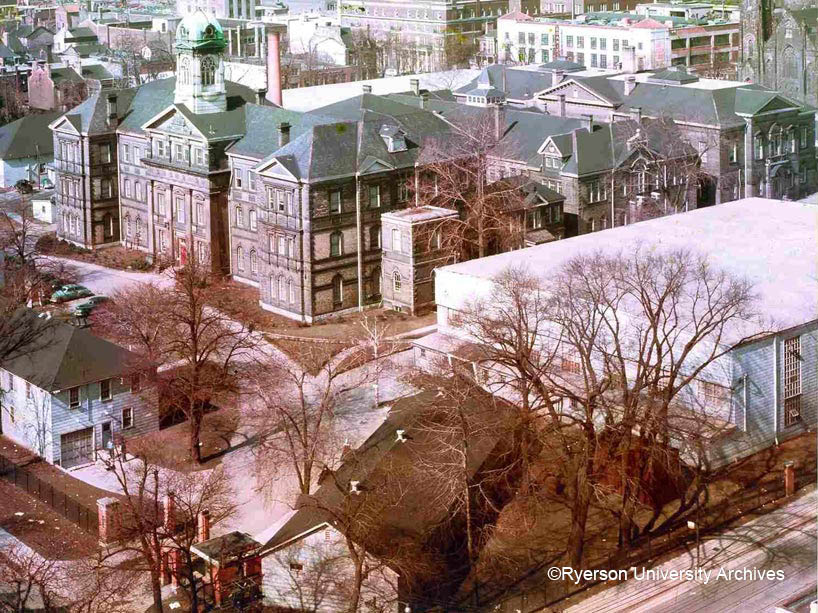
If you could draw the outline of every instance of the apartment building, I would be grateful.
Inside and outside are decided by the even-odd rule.
[[[575,19],[536,18],[525,15],[507,15],[497,20],[497,55],[500,62],[515,64],[538,64],[563,59],[583,65],[589,69],[612,70],[655,70],[674,65],[684,65],[695,71],[703,71],[735,64],[739,49],[739,22],[710,22],[673,16],[653,17],[630,13],[590,13]]]

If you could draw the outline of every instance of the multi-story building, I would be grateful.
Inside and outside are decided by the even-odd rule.
[[[3,434],[51,462],[69,468],[95,461],[98,452],[109,448],[121,439],[144,434],[158,429],[159,419],[156,394],[136,368],[138,356],[110,342],[92,335],[89,331],[29,310],[15,315],[15,321],[19,321],[20,348],[0,364],[0,402]]]
[[[637,114],[644,118],[672,120],[683,136],[700,153],[702,174],[697,206],[720,203],[751,195],[775,198],[798,197],[812,193],[818,186],[815,153],[815,110],[768,89],[740,82],[699,78],[680,67],[653,73],[602,75],[593,76],[581,71],[566,72],[572,65],[559,62],[536,70],[489,66],[478,78],[454,92],[454,96],[467,103],[470,94],[473,100],[482,100],[475,91],[493,91],[492,98],[517,107],[535,107],[558,117],[580,117],[591,115],[598,123],[630,118]]]
[[[260,18],[261,3],[256,0],[177,0],[176,5],[177,13],[182,16],[193,13],[199,10],[212,14],[216,19],[230,19],[253,20]]]
[[[742,17],[741,26],[741,49],[739,66],[739,78],[778,90],[790,97],[809,104],[818,105],[818,46],[815,41],[818,30],[818,10],[813,2],[798,0],[786,0],[774,3],[770,0],[743,0],[741,4]]]
[[[457,223],[458,214],[454,210],[426,205],[383,214],[381,218],[382,228],[382,261],[384,281],[382,292],[384,306],[414,314],[434,303],[434,269],[452,262],[451,253],[444,243],[443,236],[450,233],[447,224]]]
[[[702,72],[718,69],[729,74],[727,67],[734,66],[738,56],[738,22],[692,20],[675,16],[655,17],[626,13],[589,13],[576,19],[536,18],[527,15],[511,14],[499,18],[497,24],[497,53],[500,62],[522,64],[545,63],[560,59],[578,63],[590,69],[613,70],[655,70],[674,65],[683,65]]]
[[[338,4],[339,17],[342,26],[351,28],[354,36],[372,37],[379,44],[388,67],[401,73],[410,72],[429,72],[454,66],[467,65],[472,56],[477,53],[480,37],[495,24],[497,18],[509,12],[509,0],[502,0],[455,2],[448,0],[437,0],[420,5],[406,0],[382,0],[376,3],[365,0],[349,0]],[[522,10],[535,14],[539,8],[537,0],[527,0]]]

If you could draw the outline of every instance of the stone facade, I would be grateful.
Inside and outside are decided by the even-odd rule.
[[[818,106],[818,33],[818,9],[811,0],[786,0],[775,3],[771,0],[742,0],[741,43],[739,66],[739,78],[778,90],[795,100]]]
[[[434,304],[434,272],[437,267],[453,262],[450,251],[445,246],[443,237],[447,234],[447,224],[456,223],[457,213],[453,210],[427,206],[423,206],[385,214],[382,217],[382,259],[383,281],[382,293],[384,305],[399,310],[405,310],[414,315],[420,311]]]

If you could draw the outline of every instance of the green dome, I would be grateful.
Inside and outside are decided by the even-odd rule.
[[[212,47],[225,48],[224,34],[221,26],[216,18],[199,9],[194,12],[185,16],[178,25],[176,33],[176,48],[190,48]]]

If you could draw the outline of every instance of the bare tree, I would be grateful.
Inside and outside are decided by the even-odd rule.
[[[100,311],[94,319],[101,331],[142,355],[146,362],[134,368],[150,373],[170,408],[180,410],[189,421],[190,431],[189,451],[191,459],[197,462],[202,460],[200,440],[203,419],[210,402],[227,399],[238,391],[233,371],[234,366],[255,347],[257,340],[252,327],[230,319],[219,306],[225,298],[222,279],[212,274],[208,266],[197,258],[190,258],[185,266],[172,271],[174,285],[168,288],[147,284],[114,295],[109,307]]]
[[[525,474],[519,492],[531,491],[532,460],[545,449],[558,459],[552,469],[565,486],[565,499],[572,518],[567,538],[567,557],[574,568],[582,564],[587,522],[594,498],[610,493],[608,488],[600,488],[602,468],[620,462],[638,448],[661,451],[637,455],[637,467],[629,467],[629,475],[651,470],[650,464],[670,456],[678,407],[688,408],[687,397],[702,379],[721,381],[720,360],[736,341],[735,327],[754,321],[754,295],[748,283],[710,265],[705,258],[683,251],[660,252],[637,249],[629,253],[581,255],[569,261],[546,285],[528,270],[511,269],[497,276],[492,293],[462,311],[456,319],[479,344],[483,362],[495,373],[486,385],[496,393],[513,400],[517,408],[517,456]],[[646,484],[635,482],[624,484],[622,501],[638,500]],[[622,541],[628,542],[635,532],[630,510],[623,509]],[[677,517],[690,509],[693,501],[683,498]]]
[[[4,76],[0,81],[0,124],[4,124],[9,123],[26,115],[28,111],[25,95],[17,79],[12,77]]]
[[[55,613],[65,601],[60,598],[59,588],[62,587],[59,561],[45,559],[35,552],[20,545],[5,548],[0,555],[0,584],[3,591],[0,601],[0,613],[25,613],[32,610],[41,610]]]
[[[251,416],[258,435],[255,470],[258,487],[268,493],[272,491],[274,482],[286,471],[295,476],[300,494],[308,494],[312,491],[319,474],[337,461],[343,435],[344,424],[337,412],[337,400],[342,394],[369,384],[372,379],[372,372],[364,368],[346,372],[339,370],[331,359],[325,359],[322,345],[304,343],[303,353],[307,354],[306,363],[316,362],[324,364],[314,377],[306,368],[281,354],[260,365],[257,378],[252,384],[258,403]]]
[[[409,186],[416,191],[416,200],[421,204],[430,204],[460,211],[458,223],[447,220],[441,223],[443,248],[447,249],[457,258],[483,257],[494,252],[520,247],[523,243],[525,219],[518,214],[523,205],[524,196],[518,186],[512,182],[494,181],[493,170],[512,144],[505,134],[507,128],[503,111],[499,108],[483,110],[469,108],[450,120],[450,131],[443,136],[431,138],[426,142],[419,157],[416,182]]]

